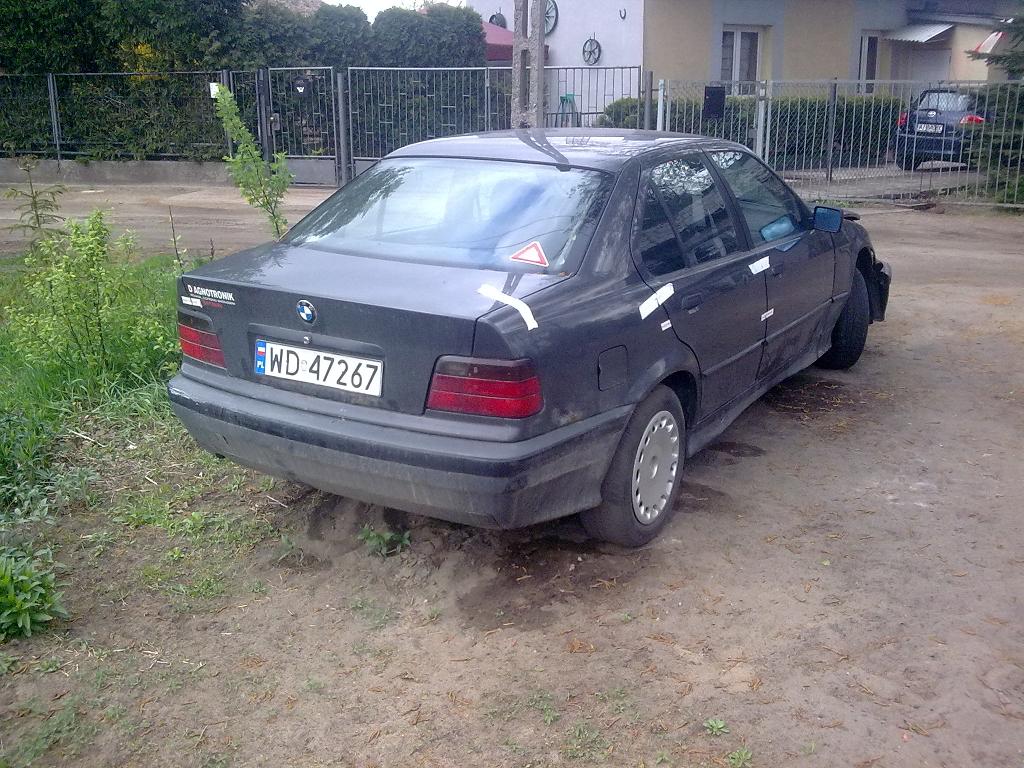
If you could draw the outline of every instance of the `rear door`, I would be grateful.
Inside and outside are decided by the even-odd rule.
[[[641,187],[642,212],[637,223],[634,251],[638,266],[650,286],[663,294],[662,307],[669,313],[664,330],[670,329],[693,350],[701,369],[701,417],[713,412],[754,386],[759,365],[765,332],[766,287],[764,275],[752,272],[741,225],[734,219],[722,190],[699,151],[647,168]]]
[[[713,165],[733,193],[753,248],[754,267],[767,275],[767,337],[758,377],[765,378],[786,367],[817,343],[826,311],[832,300],[835,265],[835,255],[831,235],[813,230],[810,212],[794,193],[776,175],[754,156],[738,150],[730,149],[709,152]]]

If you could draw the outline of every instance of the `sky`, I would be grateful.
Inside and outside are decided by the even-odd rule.
[[[405,8],[414,9],[421,4],[421,0],[323,0],[331,5],[354,5],[363,9],[367,16],[371,23],[379,11],[396,6]],[[455,0],[441,0],[454,4],[460,4]]]

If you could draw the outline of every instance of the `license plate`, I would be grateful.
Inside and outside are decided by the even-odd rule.
[[[917,132],[937,134],[943,132],[944,126],[941,124],[917,123],[916,128]]]
[[[350,392],[379,397],[382,389],[383,365],[381,361],[286,345],[260,339],[255,342],[254,374],[324,386]]]

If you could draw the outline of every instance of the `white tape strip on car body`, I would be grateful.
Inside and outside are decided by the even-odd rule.
[[[665,331],[671,328],[672,324],[671,320],[667,320],[661,323],[661,330]]]
[[[665,303],[674,293],[674,286],[671,282],[660,288],[652,295],[639,305],[639,311],[642,319],[645,319],[653,313],[657,307]]]
[[[771,265],[769,256],[766,256],[748,265],[752,274],[756,275],[768,269]]]
[[[202,303],[200,299],[188,296],[182,295],[180,297],[182,302],[187,305],[191,306],[202,307]]]
[[[505,304],[517,310],[522,317],[529,331],[535,329],[539,326],[538,325],[530,308],[526,303],[519,299],[503,293],[493,286],[488,284],[484,284],[477,290],[480,294],[494,301]]]
[[[761,316],[761,320],[762,322],[772,317],[774,313],[774,307],[764,312]]]

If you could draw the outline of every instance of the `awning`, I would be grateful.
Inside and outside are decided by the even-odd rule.
[[[944,23],[935,23],[933,24],[915,24],[887,33],[884,37],[889,40],[922,43],[929,42],[944,33],[953,28],[954,24]]]
[[[1001,31],[991,33],[982,43],[980,43],[973,51],[980,54],[991,54],[1001,40],[1005,33]]]

